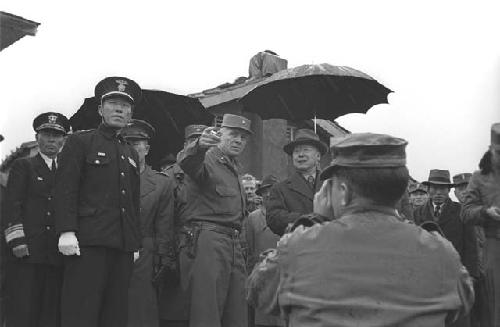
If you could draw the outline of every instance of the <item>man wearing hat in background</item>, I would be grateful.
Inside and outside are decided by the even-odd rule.
[[[69,137],[59,157],[60,161],[55,190],[55,213],[56,229],[59,236],[59,251],[65,255],[61,314],[63,327],[95,326],[106,327],[122,327],[127,325],[127,317],[128,289],[133,267],[134,252],[140,250],[142,240],[139,217],[140,199],[139,158],[134,150],[118,132],[130,122],[134,106],[141,97],[141,89],[135,82],[124,77],[108,77],[98,83],[95,89],[95,96],[100,102],[98,109],[102,122],[97,129],[75,133]]]
[[[159,321],[157,292],[153,286],[152,281],[154,263],[158,262],[171,272],[175,272],[175,259],[173,217],[174,213],[174,193],[175,183],[164,174],[154,171],[146,163],[146,157],[149,151],[149,141],[154,135],[154,129],[148,122],[134,119],[129,125],[120,131],[123,138],[137,151],[139,159],[141,204],[140,215],[142,238],[142,249],[134,254],[134,268],[129,289],[129,312],[128,327],[159,327]]]
[[[313,210],[313,201],[314,195],[319,189],[321,185],[319,179],[319,163],[322,155],[326,153],[328,148],[311,129],[299,129],[296,133],[295,140],[284,146],[284,151],[292,157],[294,167],[296,171],[287,179],[275,185],[271,191],[267,212],[267,224],[274,233],[278,235],[283,235],[287,226],[304,214],[310,214]]]
[[[449,192],[454,185],[450,179],[450,174],[448,170],[434,169],[430,171],[428,180],[421,183],[427,187],[429,198],[425,204],[415,209],[414,214],[414,220],[417,225],[421,225],[425,222],[430,221],[437,223],[441,229],[445,238],[451,242],[459,254],[464,265],[469,271],[472,277],[478,278],[477,259],[477,247],[476,243],[475,230],[473,224],[465,224],[460,218],[461,204],[453,201],[449,197]],[[467,318],[463,318],[452,326],[469,326]]]
[[[427,188],[420,183],[416,183],[412,184],[408,187],[409,199],[411,205],[414,211],[417,207],[419,207],[423,205],[427,202],[428,197]]]
[[[266,209],[269,199],[270,190],[279,180],[273,175],[268,175],[263,180],[261,185],[255,192],[258,196],[262,197],[263,201],[262,206],[256,210],[250,213],[244,224],[245,237],[247,244],[248,253],[247,254],[247,268],[250,272],[259,260],[260,254],[267,250],[276,248],[277,244],[279,240],[279,236],[272,232],[267,225],[266,220]],[[255,326],[283,326],[284,324],[281,319],[264,313],[260,310],[255,310],[254,317]]]
[[[185,219],[185,207],[187,202],[186,187],[188,180],[185,176],[184,172],[181,168],[178,160],[188,145],[196,141],[208,126],[192,124],[185,127],[184,132],[184,146],[182,150],[177,153],[175,162],[162,171],[175,183],[174,196],[174,239],[176,244],[175,249],[177,254],[179,250],[179,246],[178,242],[180,230],[184,223]],[[187,321],[188,317],[188,294],[176,280],[165,283],[161,288],[159,303],[159,311],[162,327],[165,323],[168,326],[175,326],[174,321]],[[176,259],[177,266],[179,263],[177,257]]]
[[[247,306],[244,295],[245,279],[245,265],[240,244],[240,233],[245,212],[245,197],[240,180],[237,159],[244,149],[251,134],[250,121],[244,117],[225,113],[219,133],[212,127],[206,128],[196,142],[190,143],[180,157],[179,163],[188,180],[186,187],[188,201],[186,205],[186,220],[180,236],[180,251],[179,255],[180,265],[181,286],[189,295],[189,307],[187,319],[190,327],[220,326],[247,327]]]
[[[62,259],[57,247],[58,237],[54,228],[53,191],[58,163],[58,154],[70,129],[69,121],[64,115],[54,112],[47,112],[36,117],[33,124],[39,149],[39,153],[33,157],[19,159],[14,162],[10,171],[5,197],[5,218],[4,225],[5,241],[10,249],[6,270],[6,326],[60,326],[60,295],[63,274]]]
[[[475,302],[471,312],[471,326],[476,327],[480,327],[484,316],[481,311],[483,306],[482,301],[484,301],[483,294],[482,285],[484,282],[484,273],[483,250],[485,239],[484,231],[482,226],[477,225],[474,227],[476,238],[476,248],[469,255],[473,261],[473,264],[469,273],[476,278],[474,282],[475,298]],[[466,192],[472,173],[461,173],[453,176],[454,193],[459,202],[463,205],[464,203]],[[472,246],[467,249],[472,250]]]
[[[480,171],[475,171],[470,179],[467,191],[465,197],[464,206],[462,212],[462,218],[468,222],[483,226],[485,235],[484,259],[485,279],[485,297],[483,301],[488,317],[488,326],[500,326],[500,123],[496,123],[491,126],[491,140],[489,149],[482,158],[479,164]]]
[[[453,320],[457,313],[466,312],[473,303],[473,293],[469,276],[449,242],[437,234],[430,233],[412,224],[402,222],[396,210],[397,203],[406,191],[409,175],[406,165],[405,140],[381,134],[360,133],[350,135],[332,146],[333,159],[331,165],[320,175],[324,182],[314,201],[315,213],[332,218],[335,212],[335,220],[315,225],[309,228],[299,227],[293,232],[282,237],[276,250],[268,253],[264,260],[256,266],[249,279],[248,298],[260,308],[283,315],[289,326],[444,326],[444,322]]]

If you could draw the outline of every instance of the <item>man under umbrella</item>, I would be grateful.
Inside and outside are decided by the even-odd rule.
[[[54,227],[54,216],[53,191],[58,163],[57,156],[64,143],[65,136],[70,128],[68,119],[60,113],[48,112],[34,118],[33,124],[39,149],[39,153],[33,157],[19,159],[14,162],[10,171],[7,185],[5,203],[5,241],[10,250],[6,267],[6,326],[18,327],[29,326],[60,326],[60,293],[63,279],[62,257],[57,248],[57,236]]]
[[[288,225],[292,223],[304,214],[309,214],[313,212],[313,202],[314,194],[320,189],[319,174],[319,163],[322,155],[326,153],[328,148],[311,129],[299,129],[294,140],[284,146],[284,151],[292,158],[295,171],[289,178],[275,185],[271,190],[267,211],[267,224],[274,233],[281,236],[285,231]]]
[[[120,134],[138,152],[140,173],[141,206],[140,215],[142,238],[142,247],[140,251],[135,253],[134,261],[134,268],[129,289],[129,312],[128,327],[159,327],[158,302],[157,293],[152,283],[154,265],[160,258],[160,264],[166,266],[165,269],[175,268],[174,235],[173,223],[174,205],[174,181],[163,174],[152,170],[150,166],[146,165],[146,156],[149,151],[149,141],[155,133],[154,128],[147,122],[140,120],[132,120],[131,124],[121,130]]]
[[[56,230],[59,235],[59,251],[65,255],[61,313],[63,327],[122,327],[127,325],[128,289],[133,267],[134,252],[139,250],[142,240],[139,217],[140,199],[139,161],[137,153],[123,138],[118,132],[131,121],[133,108],[141,96],[141,88],[133,81],[124,77],[107,77],[95,86],[95,96],[101,101],[98,110],[103,120],[97,129],[75,133],[69,137],[59,157],[60,163],[55,190],[55,212]]]
[[[414,225],[402,222],[396,210],[397,203],[406,191],[409,175],[406,165],[405,140],[381,134],[362,133],[350,135],[332,146],[333,159],[331,165],[320,175],[324,181],[321,190],[316,194],[314,203],[315,213],[336,219],[306,228],[300,226],[280,239],[276,251],[270,251],[254,270],[248,280],[248,297],[257,307],[275,314],[281,313],[289,326],[441,326],[454,320],[458,314],[467,312],[474,300],[470,278],[458,255],[449,242],[436,233],[430,233]]]
[[[491,140],[489,149],[484,155],[480,162],[479,166],[480,170],[473,173],[466,193],[462,215],[463,219],[483,226],[486,238],[485,245],[485,282],[486,286],[485,303],[487,307],[488,315],[488,324],[495,327],[500,325],[500,123],[494,123],[491,128]]]
[[[189,180],[186,185],[187,191],[186,217],[179,242],[180,248],[179,254],[181,286],[189,295],[188,326],[193,327],[217,326],[247,327],[247,307],[244,292],[246,270],[240,243],[240,233],[245,211],[245,196],[240,180],[237,158],[243,151],[251,134],[250,121],[244,117],[225,113],[220,131],[216,131],[213,127],[206,128],[196,142],[190,143],[180,157],[180,166]],[[172,322],[171,325],[180,326],[179,322]]]

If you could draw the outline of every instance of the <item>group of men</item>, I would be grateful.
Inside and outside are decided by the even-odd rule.
[[[296,172],[283,181],[268,175],[258,187],[241,173],[238,159],[252,134],[251,121],[242,116],[225,114],[220,128],[195,125],[186,127],[184,148],[178,153],[176,162],[159,173],[145,163],[155,129],[145,121],[132,119],[135,105],[142,95],[137,83],[125,77],[107,77],[94,88],[102,121],[97,129],[71,133],[68,118],[54,112],[40,114],[33,123],[40,152],[35,157],[18,159],[11,168],[2,218],[8,254],[6,274],[6,326],[100,326],[217,326],[450,326],[500,326],[500,186],[500,123],[492,126],[490,148],[481,162],[479,173],[455,175],[453,183],[447,170],[432,170],[427,181],[408,190],[412,209],[406,203],[409,174],[406,164],[406,140],[387,135],[366,133],[352,134],[338,140],[329,149],[311,129],[301,129],[283,149],[290,157]],[[326,169],[320,170],[320,159],[330,150],[333,160]],[[449,195],[452,186],[463,205],[450,200]]]

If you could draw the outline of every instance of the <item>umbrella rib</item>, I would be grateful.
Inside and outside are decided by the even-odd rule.
[[[283,106],[286,111],[289,115],[291,119],[289,120],[295,120],[295,117],[289,108],[286,102],[281,95],[282,94],[278,94],[277,96],[279,100]]]

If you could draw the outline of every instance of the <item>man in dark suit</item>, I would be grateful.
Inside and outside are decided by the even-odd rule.
[[[478,271],[476,263],[477,255],[474,255],[476,251],[476,239],[474,226],[470,223],[466,224],[460,219],[460,215],[462,207],[461,204],[453,201],[449,197],[449,192],[454,185],[450,179],[450,174],[448,170],[433,169],[431,170],[427,181],[422,182],[423,185],[427,186],[429,198],[425,204],[415,209],[414,214],[414,220],[417,225],[430,221],[437,223],[441,229],[446,239],[450,241],[459,255],[463,264],[474,278],[478,278]],[[469,326],[469,316],[458,319],[453,326]]]
[[[301,129],[297,131],[295,140],[284,146],[284,151],[292,157],[293,163],[296,170],[289,178],[275,185],[271,190],[266,219],[269,227],[276,234],[283,235],[288,224],[292,223],[303,214],[309,214],[313,212],[313,201],[314,195],[319,189],[321,185],[319,179],[319,163],[322,155],[326,153],[328,148],[311,129]]]
[[[103,121],[97,129],[75,133],[68,138],[64,147],[59,156],[60,160],[55,191],[55,211],[56,231],[60,236],[58,245],[60,252],[64,254],[64,281],[62,291],[61,321],[63,327],[122,327],[127,325],[127,315],[128,289],[133,267],[133,253],[139,250],[142,239],[139,220],[140,198],[139,159],[136,152],[118,132],[130,122],[134,105],[140,98],[141,90],[135,82],[123,77],[108,77],[98,83],[95,89],[95,97],[100,100],[99,111]]]
[[[64,142],[64,138],[70,127],[68,119],[60,113],[50,112],[42,114],[35,118],[33,124],[39,149],[39,153],[35,157],[17,159],[11,168],[7,186],[5,205],[5,239],[10,251],[6,270],[6,294],[7,301],[6,326],[59,326],[60,293],[62,281],[62,258],[57,249],[57,236],[54,229],[53,208],[52,198],[57,166],[57,156]]]

